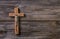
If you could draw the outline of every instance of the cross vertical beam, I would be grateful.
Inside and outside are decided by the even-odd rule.
[[[20,34],[19,29],[19,25],[20,27],[18,19],[20,17],[24,17],[24,13],[20,13],[17,6],[16,8],[15,6],[14,11],[14,13],[9,13],[9,16],[14,16],[15,18],[15,33],[16,35]]]

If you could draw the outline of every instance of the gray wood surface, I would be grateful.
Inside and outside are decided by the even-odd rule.
[[[3,34],[0,34],[0,39],[60,39],[60,0],[0,0],[0,32],[2,29],[4,32]],[[20,36],[17,36],[14,34],[14,18],[13,17],[9,17],[9,13],[14,11],[13,10],[15,6],[19,7],[20,10],[21,12],[24,12],[25,15],[25,17],[21,18],[21,21],[20,21],[21,24],[20,24],[21,26],[20,26],[21,27],[21,35]],[[4,31],[4,30],[6,30]],[[7,31],[5,32],[5,31]]]

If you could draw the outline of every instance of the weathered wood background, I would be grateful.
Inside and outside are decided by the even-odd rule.
[[[3,30],[4,32],[2,34],[0,34],[0,39],[60,39],[60,0],[0,0],[0,31],[2,31]],[[14,34],[14,18],[11,17],[9,17],[9,13],[14,11],[13,10],[15,6],[19,7],[21,11],[21,12],[24,12],[25,13],[25,17],[21,18],[21,21],[20,22],[21,22],[21,35],[20,36],[17,36]],[[6,32],[5,32],[6,31]]]

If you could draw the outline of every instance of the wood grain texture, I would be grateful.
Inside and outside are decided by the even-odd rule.
[[[60,39],[60,1],[58,0],[37,0],[39,1],[35,0],[7,0],[9,1],[5,0],[0,0],[0,27],[2,25],[3,26],[7,29],[7,33],[3,34],[1,35],[3,35],[2,38],[0,38],[1,39],[21,39],[19,38],[24,39]],[[20,12],[24,12],[25,16],[24,18],[21,18],[21,33],[22,31],[21,36],[15,36],[14,33],[14,18],[10,17],[9,18],[9,14],[8,16],[9,12],[13,12],[13,10],[15,6],[20,7],[18,8],[22,11]],[[3,27],[3,29],[4,29],[4,28]]]

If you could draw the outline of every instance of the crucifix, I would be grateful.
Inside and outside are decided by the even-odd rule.
[[[14,16],[15,18],[15,33],[16,35],[20,34],[19,25],[20,27],[19,21],[19,17],[24,17],[24,13],[20,13],[19,10],[19,8],[17,7],[14,8],[14,13],[9,13],[9,16]]]

